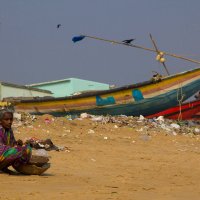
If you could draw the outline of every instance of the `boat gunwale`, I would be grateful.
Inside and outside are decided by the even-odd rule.
[[[152,84],[157,84],[155,83],[161,82],[165,80],[172,79],[172,78],[181,76],[185,74],[188,74],[193,73],[196,71],[200,70],[200,68],[195,68],[197,69],[194,69],[179,73],[164,77],[162,77],[160,81],[153,81],[152,79],[147,81],[141,82],[135,84],[125,85],[120,87],[114,88],[108,90],[104,90],[94,91],[84,93],[72,96],[58,97],[35,97],[34,99],[24,100],[26,99],[13,100],[12,103],[26,103],[43,102],[56,101],[69,100],[82,98],[95,96],[98,95],[102,95],[120,91],[124,91],[123,90],[136,88]]]

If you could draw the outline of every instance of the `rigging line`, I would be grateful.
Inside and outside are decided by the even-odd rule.
[[[182,107],[181,107],[183,102],[184,96],[182,89],[182,85],[181,84],[177,91],[177,100],[179,104],[179,110],[178,121],[180,122],[182,119]],[[180,91],[180,94],[179,93]],[[179,97],[180,96],[180,99]]]
[[[82,34],[84,36],[88,38],[99,40],[107,42],[114,44],[124,45],[130,47],[132,47],[145,50],[153,52],[157,52],[155,51],[157,50],[153,49],[150,48],[137,45],[129,44],[125,44],[122,42],[117,41],[113,40],[106,39],[93,36],[86,35]],[[163,51],[162,51],[165,55],[177,58],[191,62],[198,64],[200,64],[200,61],[195,60],[181,56],[181,55],[174,54]]]

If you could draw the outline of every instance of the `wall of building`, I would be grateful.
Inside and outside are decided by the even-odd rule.
[[[37,88],[51,91],[54,94],[51,94],[55,97],[61,97],[68,96],[73,93],[73,90],[72,85],[70,80],[68,81],[56,82],[52,82],[51,84],[51,82],[44,84],[41,83],[41,85],[33,86],[33,88]]]
[[[72,83],[73,93],[81,91],[101,90],[105,90],[109,89],[109,85],[107,84],[91,81],[84,80],[72,78]]]
[[[69,78],[71,79],[66,79],[55,81],[37,84],[29,85],[32,87],[41,89],[48,90],[52,92],[54,97],[59,97],[70,96],[74,94],[75,93],[83,91],[100,90],[104,90],[109,89],[109,85],[108,84],[100,83],[92,81],[82,80],[83,79]]]
[[[2,101],[3,98],[14,97],[37,97],[52,96],[52,94],[48,92],[42,91],[38,91],[30,89],[24,87],[24,88],[17,87],[6,85],[4,85],[0,84],[0,92],[1,96],[0,97]]]

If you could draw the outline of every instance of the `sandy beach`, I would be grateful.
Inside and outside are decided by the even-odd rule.
[[[91,121],[91,119],[81,119],[69,120],[65,118],[54,118],[48,115],[44,115],[36,118],[35,120],[25,124],[14,123],[13,127],[16,138],[24,139],[31,137],[42,139],[50,138],[56,146],[62,147],[63,151],[48,151],[50,158],[51,168],[46,171],[43,175],[39,176],[14,175],[14,176],[1,173],[0,199],[8,200],[35,199],[56,199],[85,200],[92,199],[96,200],[109,199],[119,200],[148,199],[157,199],[166,200],[179,199],[184,200],[189,199],[198,200],[200,195],[200,167],[199,163],[200,149],[200,135],[196,134],[170,134],[163,130],[153,129],[148,128],[144,131],[140,128],[145,125],[142,122],[134,127],[112,123],[99,123]]]

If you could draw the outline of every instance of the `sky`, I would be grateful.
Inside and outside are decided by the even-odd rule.
[[[166,75],[164,68],[155,58],[155,53],[122,45],[118,45],[88,38],[76,43],[72,43],[72,37],[82,34],[113,40],[120,41],[131,38],[135,38],[134,44],[150,48],[154,48],[149,36],[150,32],[157,43],[159,50],[181,55],[193,59],[200,60],[200,11],[200,0],[106,0],[0,0],[0,80],[18,84],[29,84],[69,78],[77,78],[105,83],[118,86],[136,83],[148,80],[152,77],[154,71]],[[197,64],[181,60],[176,58],[165,56],[166,60],[166,65],[170,73],[172,74],[200,67]],[[58,29],[57,24],[62,24]]]

